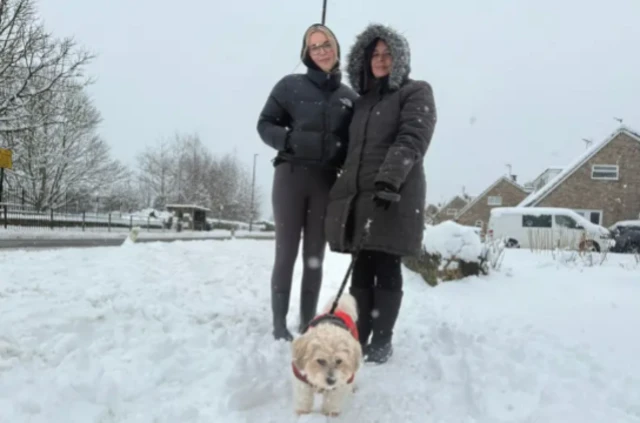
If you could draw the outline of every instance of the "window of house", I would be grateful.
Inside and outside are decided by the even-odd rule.
[[[619,165],[593,165],[592,168],[591,178],[595,180],[619,180]]]
[[[451,208],[450,208],[446,210],[446,214],[449,215],[456,215],[457,213],[457,209]]]
[[[522,220],[522,224],[524,227],[535,228],[552,228],[552,215],[523,215]]]
[[[488,205],[491,206],[501,206],[502,204],[502,197],[500,196],[489,196],[487,202]]]
[[[478,220],[475,222],[475,226],[481,228],[483,227],[483,222],[482,220]]]
[[[554,218],[556,225],[559,227],[570,229],[574,229],[578,226],[576,221],[571,217],[562,215],[555,215]]]

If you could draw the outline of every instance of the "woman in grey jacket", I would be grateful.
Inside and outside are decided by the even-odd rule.
[[[341,82],[339,44],[333,32],[325,26],[316,24],[308,28],[304,35],[301,58],[307,69],[306,74],[291,74],[284,77],[273,88],[259,117],[257,129],[262,140],[278,152],[274,160],[275,170],[272,192],[272,201],[276,235],[276,250],[271,282],[272,294],[273,334],[276,339],[293,340],[292,335],[287,328],[286,317],[288,312],[294,265],[298,255],[301,233],[303,231],[303,271],[300,302],[300,332],[315,315],[322,279],[322,269],[326,243],[324,231],[324,223],[329,192],[344,161],[348,145],[348,129],[352,114],[352,105],[358,95]]]

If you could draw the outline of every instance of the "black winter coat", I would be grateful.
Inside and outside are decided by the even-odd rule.
[[[276,165],[282,161],[337,170],[343,165],[348,145],[348,127],[353,113],[353,103],[358,96],[352,89],[341,83],[341,72],[337,70],[329,74],[319,70],[310,68],[306,74],[293,74],[285,76],[276,84],[266,102],[258,120],[257,129],[261,138],[265,143],[278,151],[274,161]]]
[[[368,219],[372,219],[369,226],[370,234],[362,248],[403,256],[414,255],[421,251],[424,229],[424,212],[426,200],[426,184],[423,161],[431,140],[436,122],[436,112],[432,90],[428,82],[409,80],[409,48],[405,38],[391,29],[380,25],[370,25],[357,39],[349,55],[347,68],[352,86],[356,87],[361,97],[355,102],[354,113],[349,132],[350,141],[347,158],[342,173],[332,188],[325,223],[325,230],[331,250],[342,252],[353,252],[360,246]],[[372,76],[366,74],[371,62],[364,51],[371,51],[371,44],[382,38],[389,47],[393,60],[391,73],[386,80],[373,83]],[[376,208],[372,199],[379,184],[387,185],[401,194],[400,202],[392,203],[388,209]]]

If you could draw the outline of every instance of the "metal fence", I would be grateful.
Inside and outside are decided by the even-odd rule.
[[[133,213],[115,212],[107,212],[83,210],[76,204],[66,204],[55,209],[51,208],[38,208],[27,202],[28,197],[24,190],[5,190],[4,190],[0,204],[0,228],[25,230],[34,229],[44,229],[59,230],[64,229],[88,231],[126,231],[136,227],[148,230],[167,230],[166,223],[161,219],[150,216],[137,215]]]

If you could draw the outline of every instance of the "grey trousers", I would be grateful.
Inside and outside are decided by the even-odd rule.
[[[293,164],[284,162],[278,165],[275,169],[272,191],[272,201],[275,224],[276,246],[274,267],[272,273],[271,285],[273,294],[283,294],[288,298],[291,290],[294,266],[298,256],[301,237],[303,233],[303,271],[301,292],[317,296],[321,288],[324,256],[326,241],[324,230],[324,224],[329,192],[336,179],[336,171]]]

